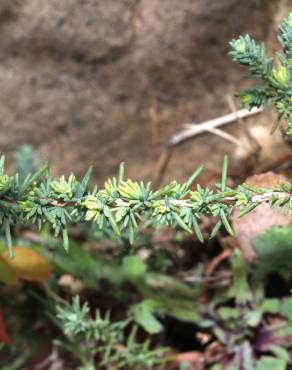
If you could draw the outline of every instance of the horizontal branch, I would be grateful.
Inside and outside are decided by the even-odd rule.
[[[287,192],[282,192],[272,191],[267,193],[252,195],[250,203],[263,203],[267,202],[274,196],[280,199],[292,196]],[[68,207],[75,207],[80,206],[80,203],[74,202],[59,201],[51,199],[45,198],[40,198],[41,203],[46,206],[63,208]],[[171,205],[179,207],[193,208],[193,204],[191,200],[187,199],[169,199],[168,202]],[[209,202],[210,204],[215,203],[219,203],[232,205],[236,203],[238,199],[234,196],[229,197],[223,197],[213,202]],[[117,198],[112,204],[111,207],[126,207],[131,208],[133,205],[129,202],[121,198]],[[0,198],[0,207],[1,209],[1,204],[5,206],[10,206],[17,207],[17,201],[5,198]],[[155,199],[155,202],[165,200],[161,198],[162,199]]]
[[[222,225],[230,235],[234,235],[229,219],[234,207],[239,206],[241,216],[251,211],[261,203],[270,202],[271,206],[282,207],[287,211],[292,210],[292,185],[285,181],[275,189],[258,189],[247,186],[242,186],[236,189],[227,188],[227,175],[228,159],[225,155],[222,166],[222,173],[220,186],[213,190],[194,185],[196,179],[202,171],[202,166],[195,171],[185,183],[179,184],[174,181],[156,191],[152,190],[150,184],[129,180],[124,180],[124,168],[122,163],[117,178],[107,180],[102,189],[91,192],[88,188],[91,172],[91,168],[87,171],[82,181],[78,181],[72,173],[67,180],[64,176],[57,180],[52,180],[46,166],[42,168],[34,175],[30,175],[20,184],[18,175],[9,176],[4,173],[4,159],[0,157],[0,217],[0,225],[6,236],[9,248],[9,254],[13,255],[12,241],[10,229],[13,225],[30,223],[35,224],[41,229],[43,224],[49,224],[54,231],[55,235],[62,235],[65,249],[69,248],[68,233],[68,224],[93,223],[101,230],[107,230],[120,237],[122,230],[126,230],[130,242],[133,243],[139,220],[145,223],[146,227],[155,227],[168,226],[181,229],[191,233],[195,233],[200,241],[204,239],[199,226],[200,219],[204,215],[217,217],[218,220],[210,236],[214,237]]]

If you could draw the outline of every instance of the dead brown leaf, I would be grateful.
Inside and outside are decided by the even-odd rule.
[[[271,209],[270,205],[266,203],[262,203],[254,210],[241,218],[238,219],[239,209],[236,209],[233,215],[233,226],[239,246],[246,260],[250,262],[256,258],[256,253],[252,245],[252,240],[268,229],[275,226],[286,226],[292,224],[292,214],[286,215],[281,210]],[[278,185],[282,182],[286,180],[284,176],[276,174],[272,172],[268,172],[263,174],[251,176],[245,182],[256,187],[272,188]]]

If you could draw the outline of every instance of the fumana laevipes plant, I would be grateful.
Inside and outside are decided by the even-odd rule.
[[[120,166],[118,177],[106,181],[102,190],[96,187],[91,191],[88,187],[92,171],[91,166],[80,183],[72,173],[67,180],[63,175],[60,179],[51,179],[48,163],[37,171],[23,179],[18,174],[10,175],[5,172],[3,155],[0,159],[0,221],[2,229],[6,236],[10,256],[13,256],[11,229],[16,224],[30,223],[36,224],[40,230],[44,224],[50,224],[56,235],[63,234],[64,248],[68,250],[68,235],[67,228],[69,223],[75,224],[89,222],[95,223],[100,229],[110,228],[118,235],[126,228],[129,233],[129,240],[133,242],[138,223],[142,221],[148,226],[160,227],[166,225],[179,228],[196,234],[199,240],[204,241],[199,225],[201,215],[217,216],[218,221],[211,233],[212,238],[223,225],[231,236],[233,231],[228,220],[233,208],[238,205],[241,209],[240,216],[250,212],[263,202],[269,202],[272,207],[282,207],[287,213],[292,207],[292,185],[287,181],[272,189],[256,188],[244,183],[236,189],[229,188],[227,184],[227,172],[228,160],[226,156],[223,161],[221,182],[213,189],[198,186],[194,187],[194,183],[203,168],[199,167],[183,185],[174,181],[158,190],[153,190],[150,183],[138,182],[124,178],[124,164]],[[231,42],[233,59],[249,68],[249,77],[259,80],[258,85],[240,94],[243,105],[249,108],[264,106],[271,100],[274,104],[277,118],[275,128],[283,118],[287,121],[286,134],[291,136],[292,128],[292,15],[292,11],[281,25],[279,40],[282,46],[282,52],[276,53],[279,66],[275,66],[275,61],[266,55],[265,46],[257,43],[247,35]]]

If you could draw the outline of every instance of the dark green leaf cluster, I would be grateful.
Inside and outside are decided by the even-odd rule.
[[[262,274],[259,280],[257,273],[252,273],[252,279],[248,280],[248,267],[239,251],[235,251],[231,260],[233,283],[230,288],[219,291],[207,309],[204,319],[200,321],[199,325],[206,328],[210,328],[223,346],[222,365],[215,364],[211,370],[220,370],[224,368],[241,369],[244,363],[244,369],[264,370],[269,368],[285,370],[290,359],[289,349],[291,345],[292,332],[291,311],[292,298],[266,298],[264,292],[264,282],[265,278]],[[273,324],[272,318],[277,318],[277,325]],[[262,268],[260,260],[256,268]],[[234,305],[230,307],[230,300],[234,300]],[[276,251],[279,244],[277,243],[273,245]],[[291,233],[291,229],[286,229],[286,234]],[[274,264],[270,262],[270,267]]]
[[[123,321],[111,322],[109,312],[103,318],[98,310],[95,313],[95,317],[91,319],[88,304],[81,305],[78,296],[73,299],[72,305],[60,306],[57,307],[57,316],[59,323],[67,338],[69,344],[67,349],[73,352],[78,357],[82,364],[81,370],[95,370],[97,360],[100,368],[110,368],[114,370],[130,368],[134,370],[151,369],[158,365],[162,365],[163,361],[162,357],[166,349],[162,349],[150,350],[150,340],[140,343],[136,340],[137,327],[133,326],[129,334],[126,339],[125,333],[125,329],[129,327],[130,321],[129,319]],[[61,341],[57,344],[62,345]]]
[[[241,369],[242,360],[246,365],[246,369],[262,370],[271,363],[271,368],[285,370],[290,359],[289,350],[292,345],[292,299],[288,297],[266,297],[265,288],[272,274],[278,272],[287,283],[291,278],[291,270],[289,264],[291,260],[292,246],[292,227],[277,227],[267,231],[252,241],[259,257],[253,264],[247,264],[239,250],[234,250],[230,256],[231,272],[227,285],[219,285],[219,280],[212,298],[208,303],[199,303],[199,298],[205,285],[201,285],[198,281],[192,286],[186,284],[173,277],[148,271],[147,265],[136,256],[128,256],[123,259],[122,266],[112,266],[111,272],[102,277],[117,284],[114,274],[118,274],[118,284],[127,281],[132,283],[142,295],[143,300],[132,305],[129,311],[130,315],[135,322],[150,334],[156,334],[165,330],[162,322],[157,317],[170,316],[181,321],[186,321],[194,323],[203,330],[208,332],[215,336],[220,344],[216,365],[209,367],[213,370],[221,370],[229,367],[235,370]],[[94,340],[94,320],[88,323],[88,309],[80,308],[72,315],[72,307],[63,309],[62,327],[68,337],[77,336],[81,333],[88,333],[87,341]],[[87,271],[95,276],[97,271],[101,269],[95,259],[95,266],[90,267]],[[75,275],[82,276],[77,271],[80,267],[80,254],[75,259],[76,268]],[[69,254],[63,253],[64,257],[72,261],[72,254],[74,246]],[[111,336],[105,336],[106,340],[110,341]],[[78,339],[82,344],[83,340],[79,335]],[[90,253],[82,250],[83,255]],[[65,271],[72,273],[71,268]],[[104,327],[99,323],[99,328]],[[103,265],[109,262],[102,262]],[[76,246],[76,250],[81,250]]]
[[[287,211],[292,208],[291,183],[285,183],[274,189],[258,189],[245,185],[241,186],[237,189],[230,189],[227,185],[227,156],[223,162],[221,182],[213,189],[197,186],[192,188],[194,182],[203,169],[199,167],[185,184],[180,185],[174,181],[160,189],[156,191],[152,190],[150,183],[146,184],[124,179],[124,167],[121,165],[118,177],[107,181],[102,189],[98,190],[96,186],[91,193],[88,189],[92,168],[88,170],[80,183],[72,173],[67,180],[64,176],[57,180],[51,179],[47,163],[33,175],[29,174],[22,182],[17,174],[10,176],[4,172],[4,157],[0,158],[0,221],[8,242],[10,255],[13,254],[11,235],[10,229],[13,225],[30,223],[36,224],[40,230],[45,223],[54,230],[56,236],[61,234],[64,241],[64,248],[68,250],[68,239],[67,230],[68,224],[93,223],[102,230],[109,227],[118,237],[124,229],[129,233],[130,242],[132,242],[140,219],[146,226],[157,227],[168,226],[181,229],[196,234],[199,240],[203,242],[203,236],[199,227],[199,222],[202,215],[207,215],[217,217],[218,221],[210,236],[214,236],[223,225],[228,233],[234,235],[228,219],[235,206],[240,206],[242,215],[247,213],[263,202],[270,202],[272,206],[281,206]]]
[[[279,28],[279,40],[283,48],[282,52],[277,52],[277,61],[278,67],[275,66],[275,60],[267,57],[265,45],[256,43],[248,34],[230,42],[232,49],[230,53],[233,59],[243,65],[248,67],[250,72],[247,77],[258,79],[261,83],[237,95],[241,98],[243,106],[249,109],[255,107],[266,106],[270,99],[274,104],[277,115],[273,129],[277,128],[282,118],[287,121],[287,125],[286,134],[291,137],[292,133],[292,85],[291,81],[292,75],[292,11],[287,18],[283,21]]]

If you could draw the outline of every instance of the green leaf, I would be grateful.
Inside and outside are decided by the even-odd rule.
[[[220,212],[220,216],[223,224],[228,233],[232,236],[234,236],[234,232],[231,226],[230,225],[225,213],[223,209],[221,209]]]
[[[247,282],[247,273],[246,269],[245,262],[240,251],[239,250],[235,250],[231,260],[233,275],[233,284],[228,293],[228,297],[234,297],[237,303],[246,303],[248,299],[250,294],[250,290],[249,286]]]
[[[24,193],[33,183],[41,178],[48,170],[49,166],[49,162],[47,160],[44,165],[34,174],[32,176],[28,176],[25,180],[20,188],[20,193]]]
[[[90,179],[92,175],[93,170],[93,166],[90,166],[85,174],[80,187],[80,196],[82,197],[84,194],[88,186]]]
[[[288,319],[292,324],[292,298],[288,297],[290,298],[284,298],[280,304],[280,314],[288,318]]]
[[[13,247],[11,235],[10,224],[8,220],[5,220],[4,223],[5,234],[7,242],[7,246],[9,257],[12,258],[14,257]]]
[[[222,225],[222,221],[220,220],[219,220],[214,227],[211,233],[210,238],[211,240],[214,236],[215,237]]]
[[[200,166],[200,168],[199,166],[193,174],[192,174],[188,180],[185,185],[185,189],[188,190],[189,190],[192,185],[197,177],[200,175],[204,168],[204,166]]]
[[[269,352],[275,355],[277,358],[285,360],[287,363],[290,359],[290,356],[289,351],[281,346],[277,345],[273,345],[269,346]]]
[[[119,169],[118,180],[118,185],[119,185],[123,182],[124,178],[124,174],[125,170],[124,162],[123,161],[120,165]]]
[[[193,222],[194,229],[197,237],[202,244],[204,242],[204,238],[199,226],[198,222],[195,217],[194,215],[192,222]]]
[[[286,360],[277,358],[267,356],[263,356],[258,362],[257,365],[256,370],[286,370],[287,366]]]
[[[225,191],[227,182],[228,163],[228,157],[229,156],[225,155],[223,160],[222,169],[221,187],[221,191]]]
[[[284,276],[287,274],[291,274],[292,248],[292,226],[286,227],[275,227],[268,230],[258,237],[252,240],[252,243],[259,257],[256,262],[256,273],[261,274],[265,276],[272,272],[279,272]]]
[[[209,369],[212,370],[222,370],[219,364],[216,364],[214,365]]]
[[[0,157],[0,175],[1,177],[4,173],[5,161],[5,157],[6,156],[2,155]]]
[[[258,203],[254,203],[256,204],[251,204],[243,208],[241,208],[240,213],[239,212],[238,218],[240,218],[251,212],[253,210],[260,204]]]
[[[269,313],[276,314],[279,312],[280,308],[280,303],[279,299],[275,298],[268,298],[263,301],[260,307],[261,311],[264,313]],[[291,308],[292,310],[292,307]]]
[[[236,307],[236,308],[227,307],[222,306],[224,307],[220,307],[217,312],[220,318],[225,321],[228,320],[237,320],[239,319],[241,314],[240,309]]]
[[[123,276],[121,271],[121,267],[114,264],[107,259],[96,253],[91,253],[80,245],[70,241],[69,252],[68,254],[63,248],[58,248],[58,252],[48,253],[50,252],[45,253],[45,257],[54,265],[57,270],[63,273],[69,274],[82,280],[87,287],[97,289],[100,279],[105,279],[114,284],[118,285],[124,282]]]
[[[169,276],[157,273],[150,273],[146,272],[143,280],[141,279],[137,282],[136,286],[143,296],[151,299],[153,306],[153,312],[168,315],[177,319],[197,323],[200,319],[200,310],[201,306],[197,303],[199,292],[197,292],[181,282],[174,278]]]
[[[117,223],[116,222],[113,216],[109,207],[108,206],[104,206],[103,211],[109,222],[117,236],[121,235],[120,234],[120,230]]]
[[[65,227],[62,231],[63,241],[63,246],[66,252],[70,251],[69,250],[69,245],[68,232],[66,228]]]
[[[260,323],[262,318],[262,314],[261,310],[256,310],[256,309],[252,311],[250,310],[246,313],[245,317],[247,325],[251,327],[257,327]]]
[[[171,298],[163,296],[163,294],[160,298],[158,293],[153,299],[156,303],[155,310],[156,311],[162,314],[168,315],[182,321],[187,322],[199,323],[201,319],[199,312],[199,305],[194,302],[189,301],[185,300],[179,300],[176,298]]]
[[[282,117],[280,116],[276,116],[273,122],[273,124],[271,130],[271,134],[273,134],[277,129],[278,128]]]
[[[134,280],[134,281],[139,280],[143,277],[146,271],[146,266],[138,257],[133,255],[134,256],[127,256],[123,258],[122,263],[122,270],[125,277],[127,279],[131,281]]]
[[[177,223],[181,228],[189,233],[192,233],[192,231],[186,224],[178,214],[174,213],[173,212],[173,216]]]
[[[155,302],[153,306],[153,301],[149,300],[146,300],[141,303],[137,304],[132,307],[132,313],[134,317],[134,320],[139,324],[150,334],[155,334],[161,332],[163,329],[163,327],[153,314],[155,304]]]
[[[242,186],[243,188],[248,190],[249,191],[253,192],[257,194],[264,194],[267,189],[263,189],[252,185],[248,183],[246,183],[242,184]]]
[[[195,291],[186,284],[171,276],[165,275],[160,273],[150,272],[146,272],[144,281],[147,286],[159,292],[159,294],[162,294],[177,298],[186,299],[195,299]]]
[[[181,362],[180,361],[179,368],[178,370],[189,370],[191,369],[191,365],[187,362],[183,362],[185,361]]]
[[[240,359],[242,355],[243,357],[243,364],[241,364],[240,369],[242,366],[242,369],[247,370],[254,370],[254,364],[253,351],[251,347],[251,343],[249,341],[245,341],[239,345],[238,353],[237,357]]]

